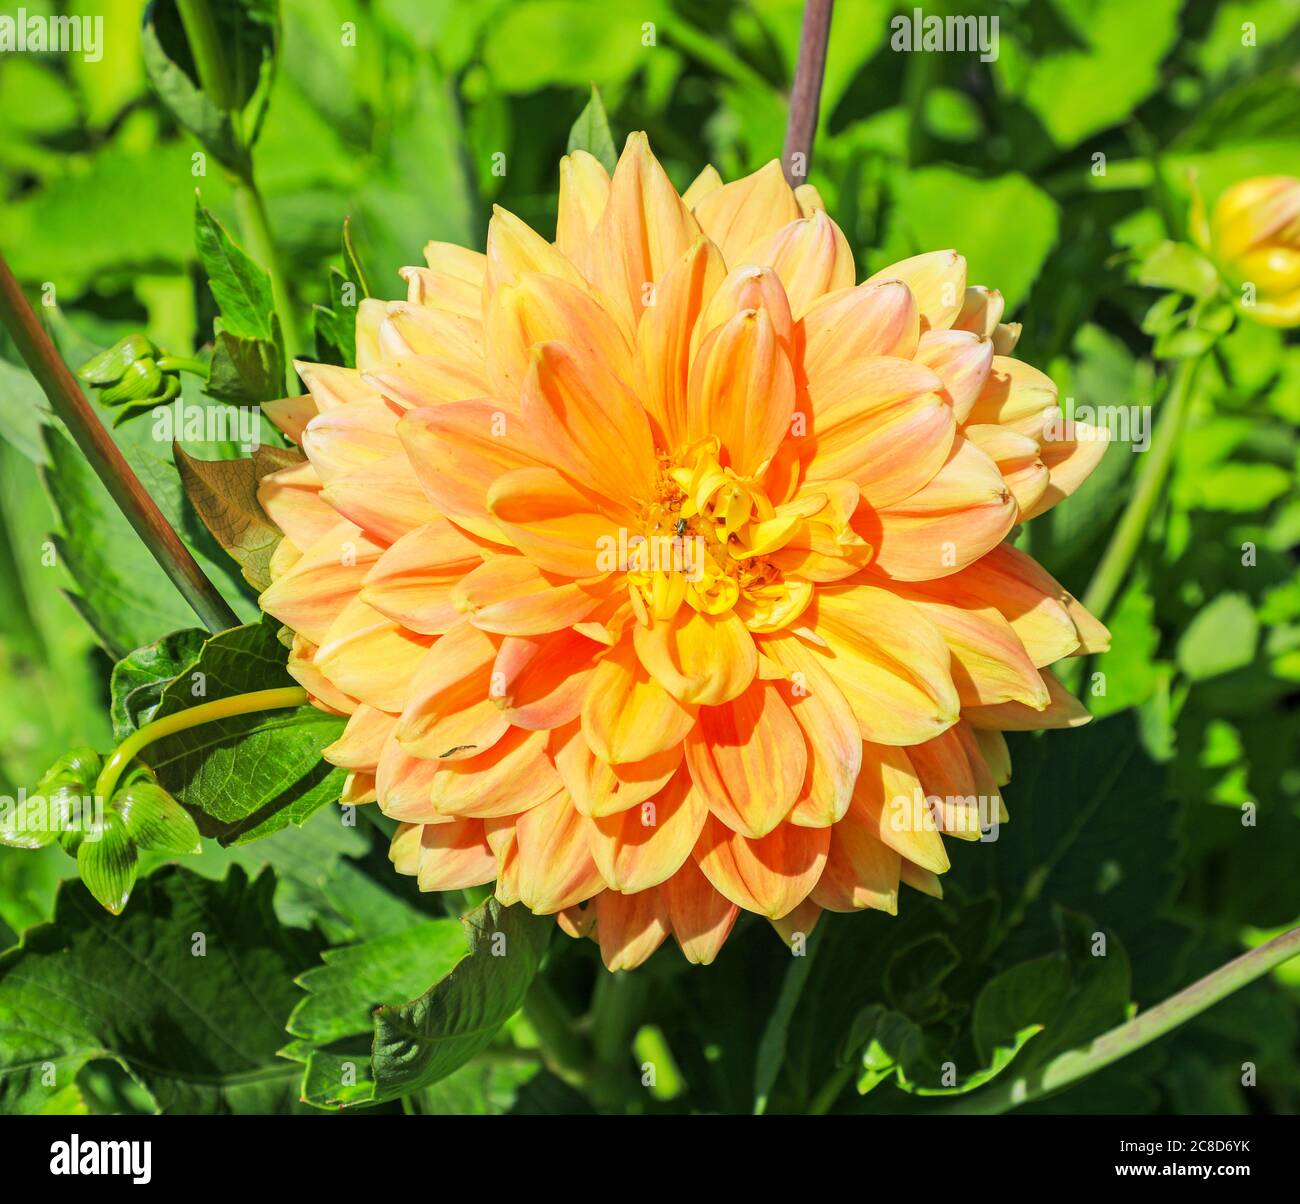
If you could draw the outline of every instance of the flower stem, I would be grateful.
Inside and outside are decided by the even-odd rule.
[[[237,624],[237,617],[162,514],[99,419],[46,333],[5,261],[0,254],[0,318],[10,332],[19,351],[52,406],[112,498],[155,559],[210,632],[215,633]]]
[[[793,187],[807,183],[807,175],[811,164],[813,143],[819,118],[820,95],[823,81],[834,0],[806,0],[782,160],[782,165],[787,182]],[[795,155],[802,156],[796,163]]]
[[[209,0],[177,0],[179,11],[201,85],[214,104],[228,114],[232,129],[241,152],[239,165],[230,170],[236,212],[243,237],[252,258],[264,266],[271,277],[273,298],[287,353],[286,377],[289,393],[296,391],[296,377],[290,361],[301,351],[297,313],[290,296],[282,266],[271,232],[264,203],[255,179],[251,149],[245,139],[238,103],[225,51]]]
[[[1096,1038],[1089,1046],[1059,1055],[1032,1078],[1012,1078],[967,1102],[952,1105],[950,1112],[1000,1114],[1011,1108],[1065,1088],[1163,1036],[1224,998],[1300,953],[1300,926],[1224,965],[1158,1005]]]
[[[1162,493],[1189,408],[1195,377],[1204,355],[1180,362],[1175,372],[1168,396],[1163,405],[1158,428],[1140,471],[1133,493],[1083,597],[1083,605],[1099,619],[1103,620],[1125,580]]]
[[[308,701],[307,691],[300,687],[282,687],[225,697],[179,711],[150,723],[131,734],[118,746],[105,763],[95,783],[94,794],[107,802],[111,799],[122,773],[139,752],[149,744],[178,732],[210,722],[247,713],[298,706]]]
[[[587,1072],[590,1062],[588,1051],[567,1010],[549,983],[539,974],[529,987],[523,1006],[523,1013],[536,1034],[544,1057],[554,1070],[572,1078],[580,1078]]]
[[[280,257],[273,239],[263,199],[257,187],[250,159],[246,174],[233,179],[235,209],[242,234],[252,257],[265,266],[271,278],[273,299],[280,324],[286,351],[286,376],[288,393],[297,392],[296,373],[291,362],[301,351],[297,314],[290,296]]]

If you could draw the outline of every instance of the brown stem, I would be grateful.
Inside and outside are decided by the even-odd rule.
[[[238,624],[238,619],[159,510],[90,405],[23,294],[4,257],[0,253],[0,316],[29,368],[46,395],[55,414],[61,419],[111,496],[176,587],[210,631],[216,632]]]
[[[787,182],[793,187],[806,183],[818,120],[820,100],[834,0],[806,0],[782,162],[783,169]]]

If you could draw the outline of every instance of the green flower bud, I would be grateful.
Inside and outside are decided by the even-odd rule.
[[[144,334],[135,333],[122,339],[112,347],[90,359],[77,372],[78,377],[87,383],[98,387],[115,383],[120,380],[128,367],[137,360],[157,357],[158,350]]]

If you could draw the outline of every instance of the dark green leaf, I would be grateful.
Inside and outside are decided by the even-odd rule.
[[[161,699],[162,689],[196,659],[208,633],[200,629],[188,628],[170,634],[155,642],[136,649],[114,665],[110,685],[111,700],[110,705],[114,737],[120,741],[134,730],[150,722]]]
[[[126,818],[114,809],[105,809],[102,822],[93,826],[84,836],[77,848],[78,872],[87,889],[104,908],[114,915],[120,914],[128,901],[138,873],[137,848],[128,830]]]
[[[172,866],[140,880],[133,904],[120,919],[107,916],[82,884],[64,884],[59,893],[54,921],[24,933],[22,944],[0,957],[0,1112],[39,1112],[94,1059],[112,1058],[149,1092],[159,1110],[196,1113],[273,1112],[295,1109],[297,1067],[276,1057],[284,1038],[283,1026],[298,996],[291,978],[316,960],[321,945],[313,935],[281,926],[271,906],[275,878],[268,872],[250,884],[238,867],[217,883]],[[46,1085],[47,1066],[54,1069],[54,1084]]]
[[[270,277],[231,239],[224,226],[195,198],[195,243],[200,262],[206,272],[211,290],[220,310],[226,331],[242,340],[273,339],[274,304]]]

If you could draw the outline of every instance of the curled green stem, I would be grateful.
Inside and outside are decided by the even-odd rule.
[[[111,800],[122,773],[144,747],[160,739],[202,724],[247,713],[291,707],[301,705],[308,700],[307,691],[300,687],[283,687],[247,693],[218,699],[176,712],[148,724],[133,733],[116,748],[105,763],[96,781],[94,794],[106,801]]]
[[[1179,362],[1167,398],[1162,406],[1157,431],[1139,471],[1136,486],[1084,595],[1083,604],[1094,615],[1103,620],[1123,585],[1161,497],[1188,411],[1196,375],[1204,355]]]

